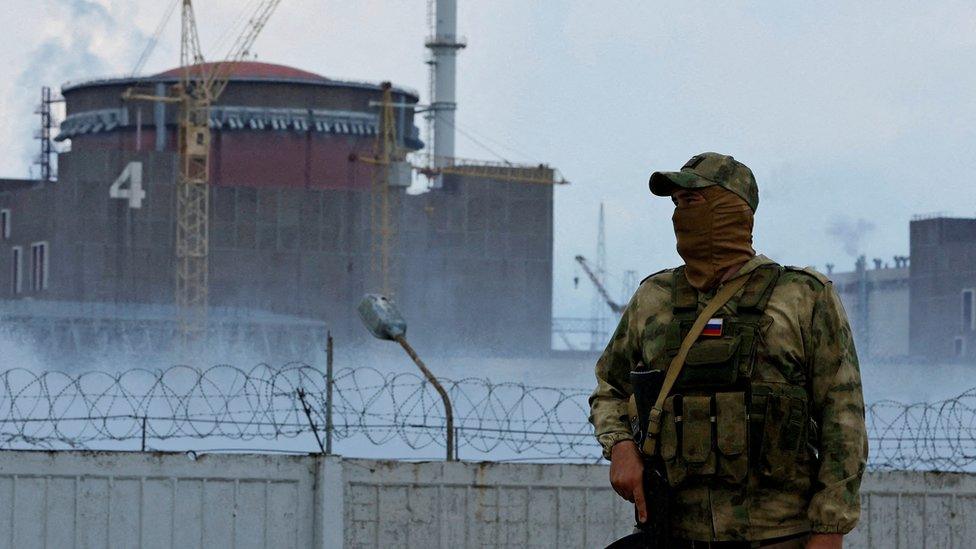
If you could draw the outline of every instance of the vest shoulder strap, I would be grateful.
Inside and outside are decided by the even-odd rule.
[[[648,280],[654,277],[662,274],[671,272],[675,270],[675,268],[666,268],[651,274],[647,276],[640,281],[639,285],[641,285]]]
[[[697,311],[698,305],[698,292],[690,283],[685,275],[685,266],[674,269],[673,273],[672,296],[672,306],[676,313],[680,311]]]
[[[816,270],[811,266],[804,267],[792,266],[784,266],[785,270],[792,272],[801,273],[814,278],[824,285],[831,283],[831,280],[825,275]]]
[[[740,298],[737,303],[737,308],[744,313],[762,313],[784,268],[777,264],[769,264],[758,268],[751,274]],[[673,270],[672,302],[675,313],[679,313],[698,310],[698,292],[688,281],[684,274],[684,266]]]
[[[761,314],[764,310],[769,300],[778,279],[784,268],[777,264],[769,264],[757,268],[752,274],[737,304],[738,310],[745,312],[749,312]]]

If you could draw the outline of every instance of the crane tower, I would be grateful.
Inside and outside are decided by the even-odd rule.
[[[256,39],[281,0],[262,0],[254,10],[243,33],[238,36],[225,60],[212,64],[205,63],[200,43],[192,0],[182,0],[181,19],[181,76],[174,95],[160,96],[139,93],[132,89],[126,91],[122,98],[177,103],[179,107],[178,151],[180,168],[176,186],[176,242],[175,297],[180,334],[185,344],[202,336],[206,332],[209,285],[209,188],[211,141],[210,110],[227,86],[234,65],[246,58]]]

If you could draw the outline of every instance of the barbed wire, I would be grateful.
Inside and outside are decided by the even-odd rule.
[[[918,469],[942,471],[976,471],[976,387],[954,398],[928,403],[905,404],[889,400],[876,402],[867,407],[866,419],[871,447],[870,464],[877,469]]]
[[[132,369],[120,372],[91,371],[80,373],[44,372],[16,369],[0,372],[0,448],[111,449],[138,440],[143,448],[157,448],[164,442],[170,449],[191,448],[193,441],[232,442],[267,451],[311,451],[307,440],[313,424],[321,434],[326,428],[327,377],[322,370],[296,362],[278,368],[263,363],[247,370],[224,364],[203,369],[177,365],[163,370]],[[588,420],[588,390],[492,382],[483,378],[442,380],[453,401],[458,446],[467,456],[488,459],[518,459],[596,461],[601,453]],[[417,374],[383,372],[370,368],[340,369],[333,378],[332,431],[325,434],[337,441],[415,451],[443,447],[445,423],[441,401],[434,388]],[[875,469],[976,470],[976,392],[975,388],[955,398],[931,403],[905,404],[885,400],[867,407],[867,422],[871,444],[870,466]],[[311,409],[306,416],[297,391],[302,390]]]

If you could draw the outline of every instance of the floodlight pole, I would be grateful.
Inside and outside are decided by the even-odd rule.
[[[333,400],[334,382],[333,359],[333,338],[330,331],[328,331],[326,351],[327,355],[326,385],[326,442],[325,453],[332,456],[333,446],[333,433],[334,429],[333,418]]]
[[[448,394],[438,380],[426,366],[414,350],[408,343],[403,335],[397,335],[394,339],[406,352],[422,372],[427,380],[432,384],[442,398],[445,411],[446,423],[446,461],[455,461],[454,442],[454,426],[452,405]]]

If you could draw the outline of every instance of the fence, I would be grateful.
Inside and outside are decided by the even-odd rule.
[[[438,462],[419,463],[339,458],[335,456],[209,455],[192,459],[180,454],[69,451],[57,452],[0,451],[0,549],[83,547],[144,548],[251,548],[494,547],[601,547],[632,529],[632,509],[608,487],[607,466],[571,464]],[[845,547],[970,547],[976,532],[976,476],[914,472],[868,472],[862,485],[862,512],[859,527],[845,539]]]
[[[444,441],[444,419],[438,394],[419,375],[387,372],[366,368],[338,370],[332,381],[332,422],[326,420],[329,381],[323,371],[301,363],[278,368],[262,364],[248,370],[230,366],[216,366],[203,370],[182,366],[157,371],[89,372],[74,374],[16,369],[0,372],[0,446],[5,448],[214,450],[219,449],[308,452],[319,450],[312,432],[336,443],[339,454],[368,455],[371,448],[382,447],[384,456],[425,457],[439,455]],[[444,381],[454,404],[458,446],[462,457],[482,459],[595,462],[600,456],[588,421],[587,390],[500,383],[474,378]],[[976,389],[955,398],[933,403],[907,404],[885,401],[868,406],[867,421],[872,448],[870,465],[873,469],[976,471]],[[311,410],[304,412],[300,391]]]

